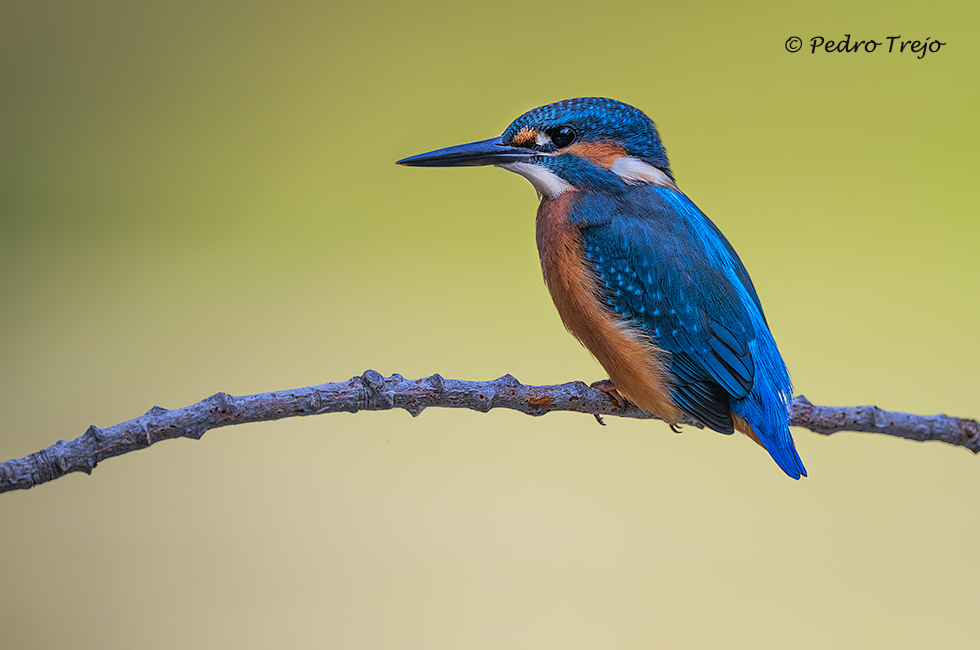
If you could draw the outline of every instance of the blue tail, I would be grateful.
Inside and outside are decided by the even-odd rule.
[[[788,414],[779,410],[780,401],[770,399],[763,402],[754,392],[742,400],[732,400],[733,412],[746,420],[756,434],[759,440],[774,460],[787,475],[795,479],[807,476],[806,470],[795,447],[788,425]]]
[[[732,412],[741,417],[750,425],[764,447],[779,466],[789,477],[796,479],[807,476],[806,470],[795,447],[789,428],[789,406],[792,395],[792,387],[784,364],[769,331],[766,327],[749,346],[761,348],[753,351],[753,356],[757,361],[756,372],[751,392],[744,398],[731,400]]]

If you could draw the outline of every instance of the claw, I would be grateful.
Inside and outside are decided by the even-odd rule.
[[[674,433],[678,434],[682,433],[682,430],[680,426],[675,424],[670,424],[669,426]]]
[[[590,385],[591,388],[596,389],[607,394],[616,402],[617,406],[621,409],[625,408],[626,401],[624,397],[620,394],[611,380],[606,379],[595,382]]]

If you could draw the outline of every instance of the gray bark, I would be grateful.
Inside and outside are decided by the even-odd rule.
[[[417,417],[426,407],[463,408],[486,412],[493,408],[507,408],[537,417],[553,411],[570,411],[593,414],[601,422],[602,415],[638,418],[654,418],[628,403],[621,407],[607,394],[578,381],[554,386],[526,386],[510,375],[486,382],[443,379],[439,374],[413,381],[396,374],[386,378],[376,371],[370,370],[345,382],[236,397],[221,392],[190,406],[169,410],[156,406],[140,417],[102,429],[93,425],[82,435],[70,441],[61,440],[47,448],[27,456],[0,463],[0,492],[30,488],[73,472],[89,473],[104,459],[142,449],[163,440],[181,437],[198,439],[210,429],[237,424],[327,413],[402,408]],[[885,434],[919,441],[934,440],[980,452],[980,425],[977,421],[940,415],[924,416],[881,410],[873,406],[843,407],[814,406],[804,396],[796,396],[791,407],[791,424],[825,435],[844,430]],[[702,427],[696,420],[687,420],[685,424]]]

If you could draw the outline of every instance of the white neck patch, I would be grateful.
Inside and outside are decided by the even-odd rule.
[[[628,184],[648,183],[655,186],[676,188],[675,184],[666,173],[659,169],[634,157],[624,156],[617,159],[613,164],[610,169]]]
[[[540,197],[544,196],[550,199],[556,198],[573,186],[545,167],[540,165],[522,162],[514,162],[498,165],[501,168],[516,173],[528,179],[532,184]]]

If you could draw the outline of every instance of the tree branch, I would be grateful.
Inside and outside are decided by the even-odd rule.
[[[77,471],[88,473],[102,460],[141,449],[163,440],[181,437],[199,439],[209,429],[238,424],[328,413],[403,408],[416,417],[427,407],[464,408],[485,412],[493,408],[507,408],[537,417],[553,411],[568,411],[636,418],[653,418],[631,404],[619,407],[610,396],[579,381],[553,386],[526,386],[510,375],[486,382],[447,380],[437,374],[413,381],[396,374],[386,378],[372,369],[347,381],[237,397],[220,392],[196,404],[173,410],[154,407],[143,416],[103,429],[93,426],[73,441],[62,441],[28,456],[0,463],[0,492],[29,488]],[[875,406],[829,407],[812,405],[804,396],[796,396],[791,407],[791,424],[826,435],[843,430],[886,434],[919,441],[936,440],[980,452],[980,425],[977,421],[940,415],[924,416],[880,410]],[[702,428],[695,419],[684,423]]]

